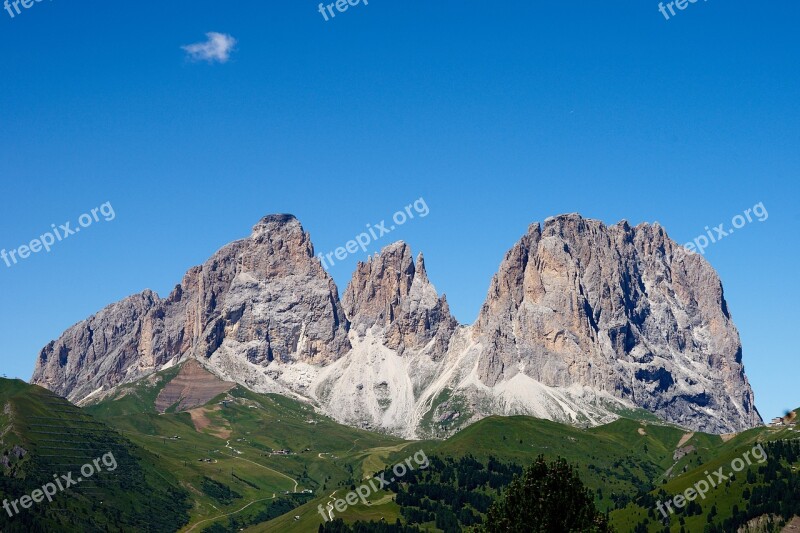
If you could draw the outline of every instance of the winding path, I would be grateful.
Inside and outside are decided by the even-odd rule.
[[[190,533],[192,531],[198,526],[202,524],[239,513],[243,511],[250,506],[256,503],[269,500],[277,498],[274,492],[272,497],[252,501],[237,511],[225,514],[220,515],[215,517],[203,520],[193,525],[190,529],[186,530],[186,533]]]
[[[288,479],[294,483],[294,487],[293,492],[297,493],[298,485],[298,481],[292,478],[287,475],[265,466],[250,460],[239,457],[227,453],[219,452],[232,458],[245,461],[265,469],[285,478]]]
[[[329,515],[329,519],[331,522],[334,518],[332,513],[334,506],[333,508],[333,503],[334,497],[337,491],[336,490],[329,496],[329,500],[326,505],[326,507]]]

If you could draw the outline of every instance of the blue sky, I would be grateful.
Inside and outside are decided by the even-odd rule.
[[[12,249],[108,201],[117,218],[99,221],[74,236],[9,268],[0,262],[0,373],[29,378],[39,349],[71,325],[112,302],[149,287],[165,296],[190,266],[201,263],[220,246],[243,235],[264,214],[289,211],[299,217],[320,252],[328,252],[422,196],[430,209],[429,216],[405,223],[369,251],[401,238],[425,253],[430,276],[462,323],[474,320],[503,254],[534,221],[572,211],[610,223],[658,221],[681,243],[763,201],[769,215],[708,248],[706,257],[720,274],[744,347],[744,362],[764,418],[800,405],[796,379],[800,365],[791,302],[800,300],[797,287],[800,149],[798,3],[787,0],[766,3],[712,0],[695,3],[666,21],[653,1],[488,3],[370,0],[326,22],[313,1],[213,3],[201,0],[118,2],[55,0],[36,4],[12,18],[0,10],[0,90],[4,100],[0,117],[1,248]],[[207,31],[231,35],[238,41],[227,62],[192,61],[182,46],[204,41]],[[360,253],[330,269],[343,292]]]

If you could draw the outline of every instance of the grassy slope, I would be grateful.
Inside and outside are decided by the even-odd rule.
[[[208,527],[220,515],[235,512],[252,501],[258,502],[235,517],[251,517],[266,508],[271,501],[259,501],[294,489],[294,480],[298,481],[298,490],[313,489],[313,500],[274,520],[252,526],[246,531],[315,531],[321,520],[317,505],[325,506],[334,490],[336,498],[344,496],[359,480],[422,449],[429,455],[456,456],[471,454],[482,460],[494,455],[499,460],[527,465],[540,453],[551,459],[559,455],[576,465],[587,486],[601,494],[597,505],[605,511],[657,486],[673,494],[690,485],[697,476],[719,462],[727,463],[760,438],[785,438],[787,433],[761,428],[749,431],[724,443],[720,436],[696,433],[680,444],[694,450],[677,460],[672,457],[687,432],[679,428],[654,422],[652,417],[639,412],[625,413],[631,416],[597,428],[583,429],[527,417],[488,417],[444,441],[408,442],[343,426],[316,413],[306,405],[278,395],[259,395],[238,387],[208,404],[210,409],[226,397],[234,400],[218,410],[206,412],[212,426],[199,432],[187,413],[158,415],[152,407],[158,392],[177,371],[171,368],[151,385],[136,384],[118,397],[86,409],[124,431],[125,435],[157,456],[193,495],[192,525],[205,521],[195,531]],[[342,516],[346,521],[381,519],[393,522],[399,515],[399,508],[385,492],[372,496],[373,505],[352,506]],[[204,476],[229,486],[243,497],[225,505],[204,494],[199,486]],[[628,531],[646,512],[631,503],[625,510],[612,512],[612,519],[620,531]],[[296,455],[271,457],[269,450],[290,448]],[[731,500],[718,506],[721,516]],[[230,431],[230,437],[220,435],[220,428]],[[198,462],[199,458],[211,458],[215,463]],[[227,440],[241,455],[225,447]],[[231,474],[256,485],[256,489]],[[227,518],[215,522],[227,525]],[[178,435],[180,439],[163,438]]]
[[[675,428],[622,419],[603,427],[586,430],[544,420],[517,416],[513,417],[489,417],[465,429],[445,441],[428,441],[408,443],[398,449],[366,461],[373,473],[383,466],[395,464],[420,449],[431,455],[459,457],[470,454],[483,461],[493,456],[504,461],[528,465],[539,453],[551,458],[561,456],[578,465],[581,476],[592,489],[604,488],[602,506],[611,507],[613,495],[624,494],[632,496],[654,476],[659,475],[672,464],[672,452],[686,431]],[[316,506],[324,501],[315,500],[295,512],[247,531],[272,531],[303,532],[314,531],[321,521]],[[385,501],[379,505],[355,506],[340,516],[347,521],[383,519],[391,523],[399,516],[399,507],[393,501]],[[370,498],[374,503],[386,499],[383,492]],[[349,487],[337,492],[336,497],[341,497],[349,491]],[[641,427],[647,435],[638,433]],[[300,520],[294,520],[294,515],[300,515]]]
[[[756,428],[742,433],[725,442],[719,435],[696,433],[681,444],[682,437],[689,435],[686,431],[671,426],[624,419],[602,426],[585,430],[525,417],[491,417],[467,428],[450,439],[432,447],[431,453],[459,456],[470,453],[481,459],[491,456],[524,464],[530,463],[533,457],[541,453],[549,458],[560,456],[577,465],[580,476],[588,487],[603,494],[597,505],[604,510],[613,508],[613,495],[636,496],[638,489],[647,489],[648,484],[662,489],[671,495],[678,494],[721,466],[730,471],[730,462],[761,441],[800,438],[800,429]],[[729,486],[711,491],[703,503],[704,514],[686,518],[686,531],[702,531],[706,523],[706,514],[715,504],[718,512],[717,521],[729,517],[734,504],[744,509],[748,502],[741,496],[746,486],[744,470]],[[624,509],[612,512],[612,524],[620,531],[630,531],[648,512],[632,503]],[[677,460],[672,457],[680,442],[682,448],[692,446],[694,450]],[[661,531],[664,527],[651,523],[651,531]],[[676,518],[671,529],[676,532],[681,529]]]
[[[657,426],[624,419],[597,428],[586,430],[548,421],[524,417],[490,417],[473,425],[446,441],[433,447],[431,453],[458,456],[470,453],[480,459],[485,459],[492,455],[502,460],[528,465],[540,454],[552,459],[560,455],[578,466],[579,473],[586,484],[593,490],[602,489],[601,509],[611,508],[614,498],[635,495],[638,487],[647,483],[670,465],[674,447],[685,432],[671,427]],[[646,434],[641,436],[638,429],[643,429]]]
[[[380,469],[386,457],[404,444],[402,440],[344,426],[316,413],[308,406],[283,396],[256,394],[239,387],[214,399],[207,405],[204,414],[212,424],[199,432],[188,413],[157,414],[153,406],[159,392],[177,372],[171,368],[148,383],[141,382],[124,388],[114,397],[85,409],[123,432],[125,436],[159,457],[164,467],[177,476],[192,495],[194,502],[189,529],[197,523],[203,523],[193,531],[200,531],[214,523],[215,517],[238,511],[250,502],[257,502],[235,517],[253,516],[266,509],[272,497],[296,490],[312,489],[314,496],[313,509],[338,487],[363,478],[365,469]],[[203,492],[201,484],[205,476],[229,487],[242,497],[229,503],[221,503]],[[292,455],[270,455],[271,450],[291,449]],[[228,517],[216,522],[227,524]],[[209,458],[211,463],[198,461]],[[226,406],[219,404],[227,398]],[[317,513],[317,525],[321,519]]]
[[[11,519],[4,511],[0,517],[0,530],[9,531],[69,530],[76,522],[84,524],[83,530],[158,529],[169,531],[189,517],[181,510],[179,495],[177,481],[169,472],[162,469],[155,458],[103,424],[46,390],[20,381],[0,379],[0,451],[7,452],[20,445],[28,453],[21,459],[12,461],[11,469],[0,467],[0,499],[14,500],[51,481],[54,475],[72,472],[77,480],[80,467],[109,452],[113,453],[118,465],[114,471],[104,470],[59,494],[52,503],[43,501],[31,509]],[[102,502],[113,502],[113,508]]]
[[[710,471],[727,464],[760,441],[800,437],[800,430],[759,428],[742,433],[725,443],[720,436],[700,433],[691,434],[679,428],[637,420],[620,419],[610,424],[590,429],[581,429],[552,422],[525,417],[489,417],[469,427],[447,440],[409,443],[399,450],[381,458],[385,465],[395,464],[418,449],[424,449],[428,455],[451,456],[457,457],[470,454],[483,461],[491,457],[527,465],[540,453],[549,458],[560,456],[577,465],[579,473],[588,487],[603,494],[598,504],[601,509],[613,509],[616,500],[625,505],[624,496],[632,498],[657,486],[672,494],[680,492]],[[703,503],[705,514],[687,519],[687,531],[702,531],[711,505],[717,505],[719,519],[726,519],[735,503],[741,508],[747,504],[740,498],[744,487],[744,471],[729,488],[713,491]],[[300,520],[296,521],[289,515],[248,531],[312,531],[321,518],[316,513],[316,501],[305,506]],[[357,506],[350,509],[341,517],[350,522],[383,517],[392,523],[400,512],[397,506],[390,501],[374,507]],[[647,512],[631,503],[625,510],[612,512],[612,521],[619,531],[630,531]],[[693,451],[675,461],[674,455],[679,443],[681,448],[692,447]],[[337,492],[337,498],[347,493],[348,489]],[[653,522],[651,531],[661,531]],[[673,532],[681,529],[676,520]]]
[[[677,474],[666,481],[662,480],[658,487],[671,496],[681,493],[722,466],[725,475],[731,473],[731,463],[734,459],[743,457],[744,453],[752,450],[757,443],[800,438],[800,429],[787,427],[783,428],[769,428],[763,427],[749,430],[724,443],[720,440],[714,448],[691,453],[680,463],[686,465],[686,470],[675,468]],[[711,489],[707,494],[705,499],[698,500],[704,510],[702,515],[684,516],[686,531],[702,531],[707,523],[707,515],[713,505],[718,513],[715,519],[718,522],[731,516],[734,505],[742,509],[747,507],[747,501],[742,494],[747,487],[746,476],[748,469],[757,470],[759,464],[752,460],[753,464],[734,476],[733,480],[728,484]],[[621,531],[628,531],[648,516],[648,509],[632,504],[625,508],[612,513],[612,523]],[[671,531],[680,531],[679,514],[671,522]],[[663,531],[663,525],[658,524],[651,518],[650,531]],[[710,438],[719,439],[715,435]]]

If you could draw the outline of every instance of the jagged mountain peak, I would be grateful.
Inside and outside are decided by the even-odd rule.
[[[310,240],[307,233],[304,230],[300,222],[294,215],[288,214],[276,214],[263,217],[258,223],[253,226],[249,241],[260,244],[281,242],[287,240],[292,243],[310,248],[313,255],[313,248],[310,247]]]
[[[356,333],[363,334],[375,325],[382,329],[388,346],[401,352],[408,348],[422,348],[438,335],[439,340],[447,337],[457,325],[451,315],[445,298],[439,296],[427,277],[422,252],[414,262],[410,246],[401,240],[387,246],[364,263],[360,261],[343,297],[343,305]]]
[[[204,264],[190,268],[167,299],[161,300],[151,291],[127,298],[74,326],[42,350],[32,380],[74,400],[80,400],[98,391],[137,379],[185,357],[204,359],[239,359],[252,364],[264,364],[274,360],[325,363],[341,357],[350,347],[347,337],[349,325],[340,303],[336,285],[314,256],[310,240],[297,219],[290,215],[269,215],[255,225],[252,235],[225,246],[211,256]]]
[[[400,302],[409,292],[415,276],[415,266],[412,259],[410,247],[404,241],[398,241],[387,246],[369,258],[367,262],[359,262],[342,298],[345,311],[353,325],[367,329],[375,325],[388,326],[394,318],[396,309]]]
[[[422,252],[418,252],[415,264],[415,273],[416,277],[427,281],[428,279],[427,271],[426,270],[424,257]]]
[[[761,423],[742,364],[742,349],[716,273],[703,258],[683,253],[658,223],[630,226],[626,220],[610,226],[572,212],[536,223],[508,250],[490,284],[477,322],[460,327],[427,275],[423,253],[413,256],[410,245],[398,240],[357,265],[340,303],[336,285],[314,256],[310,238],[294,215],[267,215],[256,224],[251,235],[223,247],[203,264],[190,269],[165,300],[148,290],[120,301],[73,327],[42,350],[32,379],[77,402],[193,357],[219,376],[261,392],[279,392],[311,401],[342,422],[389,431],[406,436],[441,435],[437,423],[451,431],[490,414],[524,414],[576,423],[595,424],[614,419],[616,410],[641,407],[684,427],[715,432],[735,431]]]
[[[708,263],[681,252],[659,224],[641,224],[632,229],[625,221],[611,226],[574,214],[548,218],[541,231],[535,226],[510,249],[493,279],[475,329],[484,350],[478,365],[480,382],[493,387],[522,375],[546,386],[563,388],[582,385],[634,403],[686,427],[711,431],[742,429],[761,422],[753,403],[753,394],[743,372],[738,332],[731,321],[717,275]],[[710,410],[719,413],[712,417],[706,416]]]
[[[610,231],[615,231],[618,229],[624,232],[647,230],[665,232],[663,227],[658,221],[650,222],[644,221],[632,227],[627,219],[623,219],[613,224],[607,224],[601,220],[589,217],[585,217],[578,212],[553,216],[546,218],[543,224],[536,222],[530,225],[529,229],[529,233],[533,231],[538,227],[541,232],[548,230],[553,231],[558,231],[571,230],[576,234],[588,231],[592,229]]]

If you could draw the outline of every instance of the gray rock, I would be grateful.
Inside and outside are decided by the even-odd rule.
[[[264,218],[254,227],[251,236],[225,246],[202,265],[190,269],[168,298],[162,300],[153,292],[147,291],[112,305],[68,330],[57,340],[50,343],[40,353],[32,381],[74,401],[80,401],[99,389],[107,390],[119,384],[134,381],[155,371],[174,360],[189,357],[204,359],[215,353],[226,339],[248,361],[262,366],[275,359],[323,364],[341,357],[349,348],[347,337],[348,324],[339,301],[337,288],[313,254],[313,247],[298,221],[292,215],[272,215]]]
[[[507,253],[491,283],[477,322],[471,326],[459,326],[429,280],[421,253],[414,262],[406,243],[394,243],[357,267],[340,303],[336,286],[315,258],[308,235],[292,215],[272,215],[260,220],[249,237],[226,245],[201,266],[193,267],[165,300],[149,291],[121,300],[73,327],[41,351],[32,381],[79,403],[96,400],[119,384],[132,382],[191,357],[219,376],[260,392],[277,392],[305,400],[344,423],[410,437],[443,436],[490,414],[525,414],[587,426],[612,420],[622,411],[639,407],[689,429],[721,433],[742,430],[761,423],[743,367],[741,344],[715,270],[700,256],[689,254],[671,240],[659,225],[609,225],[568,214],[534,225]]]
[[[543,228],[533,224],[526,235],[509,251],[491,285],[473,334],[485,347],[479,359],[479,377],[489,387],[508,380],[520,372],[547,386],[561,388],[579,385],[607,393],[655,413],[669,421],[691,429],[718,432],[742,430],[761,423],[743,366],[741,343],[724,298],[721,282],[712,267],[699,255],[689,253],[669,239],[661,226],[644,224],[632,228],[625,222],[610,226],[572,214],[548,219]]]
[[[439,297],[435,289],[428,279],[422,254],[418,255],[416,263],[412,260],[410,247],[405,242],[397,242],[387,247],[364,263],[360,261],[343,297],[343,305],[354,330],[360,334],[375,326],[384,330],[385,345],[401,354],[408,348],[421,349],[433,341],[432,352],[441,357],[447,350],[449,340],[458,324],[451,315],[445,296]]]

